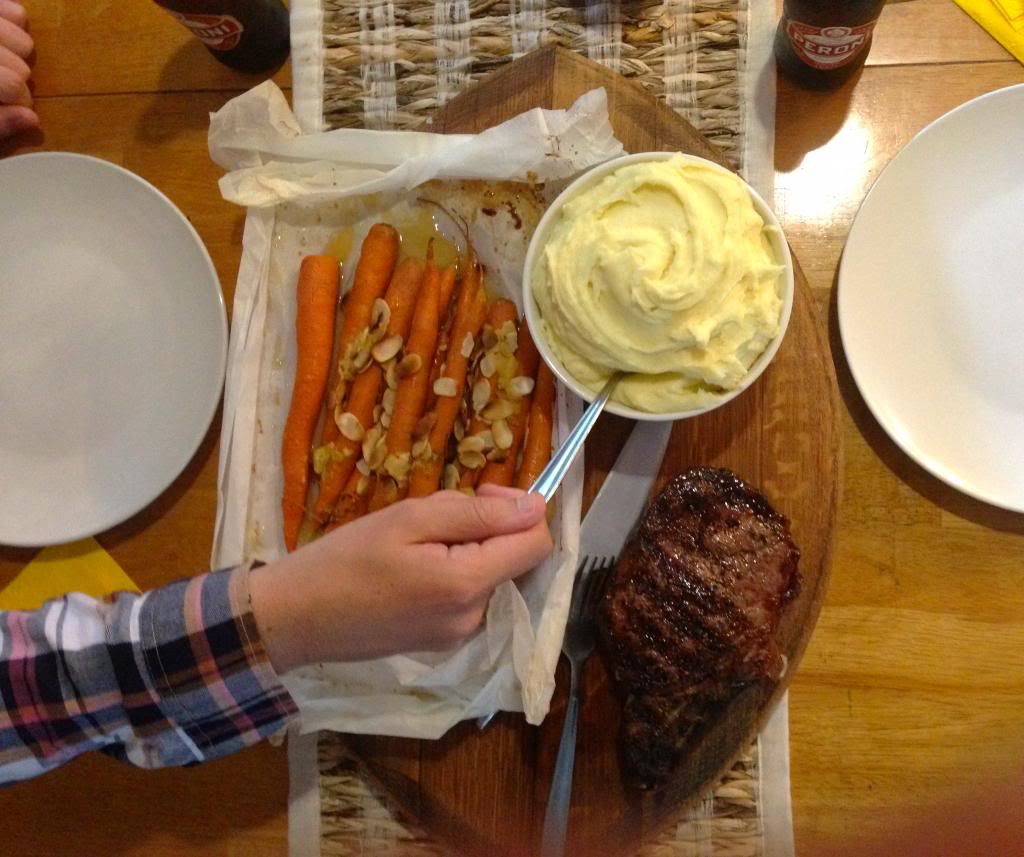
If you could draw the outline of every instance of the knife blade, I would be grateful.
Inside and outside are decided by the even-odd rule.
[[[658,474],[667,447],[673,423],[669,422],[642,421],[636,424],[582,523],[580,538],[580,556],[616,558],[646,505],[650,490]]]

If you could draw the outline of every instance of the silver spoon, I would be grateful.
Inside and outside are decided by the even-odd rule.
[[[531,486],[529,492],[542,494],[546,502],[550,501],[583,446],[586,439],[623,375],[621,371],[611,376],[595,399],[590,404],[570,433]]]

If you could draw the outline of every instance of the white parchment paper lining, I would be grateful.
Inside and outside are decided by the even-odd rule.
[[[604,90],[593,90],[565,111],[532,110],[478,136],[356,130],[303,134],[280,90],[269,81],[236,98],[211,117],[209,142],[212,158],[228,171],[220,185],[226,199],[247,207],[242,260],[235,296],[224,409],[213,563],[218,568],[248,559],[270,560],[282,553],[279,450],[294,368],[294,286],[301,256],[321,251],[340,229],[373,221],[375,214],[407,203],[417,187],[432,179],[562,180],[623,151],[609,124]],[[458,721],[498,710],[523,711],[529,723],[541,722],[549,706],[578,551],[582,472],[578,465],[565,482],[552,524],[557,549],[551,559],[518,582],[501,585],[491,600],[484,629],[453,653],[422,653],[351,664],[326,664],[291,672],[282,678],[301,710],[301,732],[322,729],[436,739]],[[490,258],[497,288],[518,303],[525,242],[504,242],[481,226],[470,233],[485,262]],[[557,402],[556,442],[576,420],[578,402],[560,390]]]

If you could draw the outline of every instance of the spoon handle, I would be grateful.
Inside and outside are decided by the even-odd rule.
[[[591,403],[575,426],[532,485],[529,490],[542,495],[546,502],[550,501],[582,447],[586,438],[595,424],[621,377],[621,373],[615,373],[608,381],[598,395]]]

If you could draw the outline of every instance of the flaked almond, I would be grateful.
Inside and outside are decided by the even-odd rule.
[[[363,439],[365,435],[365,430],[358,418],[350,412],[346,412],[341,415],[337,422],[338,428],[342,436],[351,441],[359,444]]]
[[[370,469],[365,459],[361,458],[356,462],[356,468],[359,473],[365,476],[371,475]]]
[[[382,432],[379,426],[376,425],[365,433],[362,443],[362,452],[364,460],[369,461],[374,447],[381,438]]]
[[[456,464],[447,464],[444,470],[443,483],[445,490],[454,490],[458,489],[460,481],[460,474]]]
[[[457,441],[461,441],[465,435],[465,425],[463,421],[459,419],[456,419],[453,426],[453,432]]]
[[[431,411],[420,418],[414,429],[413,436],[418,438],[427,436],[437,422],[437,412]]]
[[[386,301],[381,298],[376,298],[372,306],[371,317],[371,329],[385,331],[390,322],[391,314],[391,310]]]
[[[421,438],[412,445],[411,452],[413,460],[424,460],[429,457],[430,451],[430,446],[428,438]]]
[[[380,416],[380,425],[386,429],[390,427],[392,416],[392,414],[386,411]]]
[[[501,353],[499,349],[495,354],[495,360],[499,377],[505,381],[507,381],[517,373],[519,369],[519,364],[514,355]]]
[[[397,335],[393,335],[382,340],[375,345],[371,352],[374,359],[381,363],[385,363],[397,355],[403,344],[403,338]]]
[[[509,394],[515,397],[520,398],[531,394],[535,385],[534,379],[526,376],[518,376],[511,379],[506,388]]]
[[[376,423],[380,420],[384,410],[382,405],[379,404],[374,406],[373,413],[372,411],[373,422]]]
[[[407,451],[399,454],[392,453],[386,456],[383,465],[384,472],[402,484],[407,480],[411,464],[411,456]]]
[[[493,422],[500,420],[505,420],[519,412],[519,403],[503,398],[498,398],[484,409],[481,414],[484,419]]]
[[[485,466],[486,459],[482,452],[477,452],[471,451],[459,454],[459,462],[466,468],[472,470],[477,470]]]
[[[371,471],[378,469],[383,461],[386,451],[386,442],[383,436],[383,431],[382,427],[378,425],[369,431],[364,439],[362,449],[364,457]]]
[[[457,388],[454,378],[442,376],[435,381],[433,387],[433,391],[437,396],[448,397],[454,397],[457,393]]]
[[[416,353],[412,353],[407,355],[398,363],[397,370],[398,379],[402,379],[408,377],[416,373],[422,368],[423,362],[420,356]]]
[[[479,364],[480,373],[486,378],[491,378],[497,370],[497,362],[493,354],[489,353],[484,355]]]
[[[385,372],[386,383],[388,390],[393,390],[397,389],[398,383],[398,379],[397,366],[396,362],[391,362],[387,364]]]
[[[483,452],[486,447],[484,439],[481,435],[472,435],[463,438],[458,444],[458,451],[460,455],[467,452]]]
[[[477,414],[484,409],[490,400],[491,390],[491,384],[485,379],[481,379],[474,384],[472,391],[472,403],[473,409]]]
[[[495,443],[492,431],[488,429],[479,433],[477,436],[483,441],[483,445],[485,450],[493,449],[495,447]]]
[[[493,423],[491,429],[495,447],[502,450],[506,450],[510,448],[513,442],[513,433],[507,422],[503,418]]]
[[[387,389],[382,396],[381,405],[384,412],[389,414],[393,413],[397,397],[397,392],[393,389]]]
[[[352,365],[356,374],[362,371],[369,365],[371,357],[371,353],[369,349],[363,349],[356,352],[353,358]]]
[[[368,478],[364,475],[357,481],[356,490],[357,495],[361,497],[366,497],[369,492],[369,487],[370,483]]]
[[[371,470],[379,470],[383,464],[387,455],[387,448],[386,439],[382,437],[376,443],[371,451],[370,455],[367,460],[367,462]]]
[[[471,356],[475,345],[474,338],[472,333],[467,333],[461,345],[461,355],[468,360]]]
[[[485,325],[482,334],[482,342],[484,349],[492,349],[498,342],[498,336],[490,325]]]

